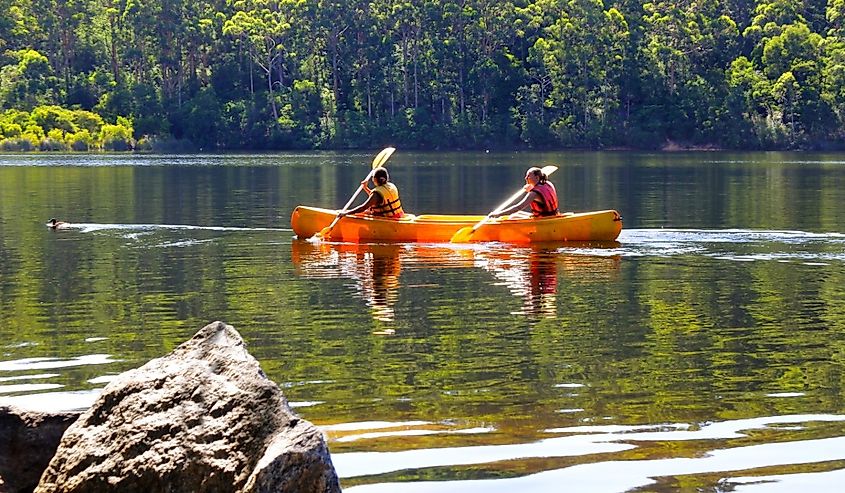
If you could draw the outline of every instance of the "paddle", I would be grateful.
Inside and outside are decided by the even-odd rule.
[[[330,225],[324,228],[314,236],[323,239],[328,238],[331,232],[334,227],[342,217],[341,213],[347,211],[360,192],[363,190],[363,184],[360,184],[356,191],[334,219]],[[375,169],[381,167],[388,159],[396,149],[392,147],[387,147],[377,154],[372,163],[372,167],[364,181],[370,180]]]
[[[465,227],[460,229],[454,234],[450,240],[451,243],[465,243],[469,241],[474,233],[483,225],[490,220],[492,215],[505,208],[526,192],[522,189],[521,189],[510,197],[480,221],[471,227]],[[544,166],[541,170],[547,177],[559,168],[553,165]]]

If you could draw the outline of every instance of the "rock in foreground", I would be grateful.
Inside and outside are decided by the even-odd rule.
[[[65,430],[78,418],[80,412],[43,412],[19,409],[15,407],[0,405],[0,493],[33,491],[53,455]]]
[[[323,435],[315,426],[293,414],[279,388],[263,374],[258,363],[246,350],[243,340],[234,328],[221,322],[213,322],[165,357],[153,360],[142,367],[125,373],[109,384],[94,405],[67,430],[52,461],[42,477],[37,492],[276,492],[339,492],[340,488]]]

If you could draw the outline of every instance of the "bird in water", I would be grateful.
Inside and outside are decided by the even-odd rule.
[[[63,229],[67,227],[68,227],[69,223],[61,221],[59,221],[55,218],[51,218],[46,224],[49,228],[54,229]]]

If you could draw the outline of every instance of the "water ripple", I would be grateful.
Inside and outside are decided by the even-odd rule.
[[[16,360],[0,361],[0,371],[21,371],[63,368],[92,365],[108,364],[117,362],[118,360],[111,359],[111,355],[107,354],[91,354],[68,359],[52,358],[29,358]]]
[[[797,440],[710,450],[693,458],[677,458],[642,460],[612,460],[584,464],[506,479],[373,484],[344,489],[360,493],[399,491],[416,493],[427,492],[539,492],[558,491],[561,484],[567,484],[566,491],[598,493],[605,492],[621,492],[656,484],[655,478],[749,470],[774,466],[818,463],[845,460],[845,436],[812,440]],[[402,451],[394,453],[365,453],[333,454],[333,461],[341,477],[370,475],[415,468],[470,464],[508,460],[619,452],[635,448],[630,442],[658,440],[665,441],[700,439],[715,440],[744,437],[742,430],[769,428],[771,424],[835,421],[845,421],[845,415],[792,415],[739,420],[708,424],[696,431],[686,431],[686,425],[669,425],[674,431],[646,431],[656,426],[635,427],[576,427],[547,430],[557,432],[585,432],[591,434],[560,437],[529,444]],[[818,482],[832,476],[823,475],[813,477],[814,491],[840,491],[841,482]],[[806,478],[784,475],[760,477],[757,481],[780,481],[784,479],[793,485]],[[748,478],[738,478],[727,482],[749,482]],[[799,488],[789,491],[807,491]]]
[[[138,231],[175,230],[195,230],[218,231],[237,231],[241,232],[266,231],[293,232],[291,228],[260,228],[238,227],[210,226],[185,225],[173,224],[118,224],[86,223],[69,223],[65,225],[64,229],[79,229],[81,233],[86,233],[112,230],[123,231]]]
[[[845,234],[836,232],[820,233],[795,231],[727,229],[718,230],[678,229],[627,229],[619,237],[620,247],[611,249],[594,249],[590,248],[570,250],[569,253],[595,256],[641,257],[645,256],[668,257],[691,255],[738,262],[761,261],[799,262],[812,265],[825,265],[829,262],[845,262]]]

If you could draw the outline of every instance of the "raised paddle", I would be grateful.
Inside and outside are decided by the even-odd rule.
[[[363,184],[360,185],[343,208],[338,213],[330,225],[324,228],[315,235],[317,238],[325,239],[329,237],[333,228],[338,222],[342,218],[341,213],[346,212],[352,203],[363,189]],[[393,147],[387,147],[377,154],[372,163],[372,167],[364,181],[370,180],[371,179],[375,169],[380,167],[385,163],[395,150]]]
[[[451,237],[450,242],[453,243],[465,243],[469,241],[474,233],[484,224],[491,219],[492,215],[505,208],[513,202],[523,194],[526,193],[523,188],[518,191],[472,227],[465,227],[460,229]],[[541,169],[542,173],[548,176],[558,169],[558,167],[553,165],[548,165]]]

